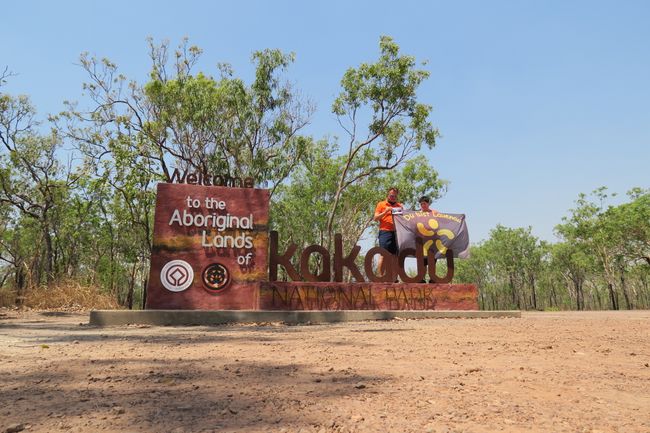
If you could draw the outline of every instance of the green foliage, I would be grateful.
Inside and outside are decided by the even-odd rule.
[[[122,303],[132,307],[138,293],[134,288],[146,285],[151,247],[156,182],[169,179],[174,168],[243,178],[252,177],[259,184],[271,186],[273,192],[298,164],[312,140],[297,133],[308,123],[312,108],[280,77],[295,57],[276,50],[265,50],[253,53],[252,58],[255,68],[255,80],[249,85],[235,76],[227,64],[220,65],[221,78],[215,79],[206,74],[192,72],[202,53],[198,47],[189,46],[186,39],[171,56],[167,42],[156,45],[150,39],[149,44],[152,65],[149,82],[141,84],[120,74],[116,64],[107,59],[99,59],[82,53],[81,64],[90,77],[84,88],[93,104],[87,112],[79,111],[76,104],[68,103],[68,109],[52,119],[56,128],[85,157],[82,166],[89,179],[81,189],[91,204],[87,214],[94,215],[97,235],[88,241],[94,250],[93,280],[97,280]]]
[[[398,45],[389,37],[383,36],[380,40],[380,58],[374,63],[365,63],[356,68],[348,68],[341,81],[342,91],[333,103],[332,111],[337,117],[339,124],[348,136],[349,141],[341,159],[340,169],[328,215],[326,239],[328,246],[332,243],[339,206],[347,189],[354,185],[359,186],[366,183],[366,191],[373,187],[377,179],[385,179],[386,173],[400,168],[414,158],[423,145],[432,148],[439,133],[428,120],[432,107],[418,102],[417,91],[419,86],[430,74],[426,71],[417,69],[414,57],[400,54]],[[435,171],[430,170],[431,186],[439,184]],[[426,161],[422,160],[421,165],[427,167]],[[413,167],[411,171],[415,174],[417,169]]]
[[[480,287],[480,301],[483,308],[490,309],[510,308],[555,310],[560,309],[610,309],[627,308],[648,308],[650,304],[648,232],[650,228],[650,193],[637,187],[628,193],[629,201],[617,206],[604,206],[610,197],[604,188],[599,188],[590,196],[581,193],[571,214],[555,228],[562,241],[550,245],[540,242],[530,233],[530,229],[514,229],[498,226],[492,231],[488,240],[471,248],[471,259],[457,262],[457,280],[464,282],[474,282]]]
[[[346,156],[336,156],[338,148],[334,145],[325,141],[316,142],[291,177],[291,182],[280,187],[273,203],[273,227],[284,235],[285,241],[291,241],[303,246],[314,244],[327,244],[328,238],[327,216],[332,207],[332,201],[337,192],[336,187],[342,168],[346,162]],[[385,193],[390,186],[397,186],[400,190],[401,200],[414,206],[421,195],[427,194],[434,199],[438,198],[445,192],[446,182],[439,180],[437,172],[428,165],[425,158],[406,161],[399,169],[378,172],[369,176],[362,182],[351,184],[340,193],[340,204],[336,209],[332,228],[333,232],[342,234],[347,249],[358,242],[371,224],[376,202],[384,198]],[[355,164],[368,164],[367,160],[356,158]]]
[[[294,59],[293,54],[285,54],[278,50],[255,51],[251,57],[255,67],[255,81],[249,85],[234,76],[230,65],[220,64],[221,78],[217,80],[202,73],[192,75],[191,66],[196,63],[201,52],[196,47],[177,51],[176,76],[169,77],[165,71],[166,45],[152,48],[155,53],[150,81],[143,86],[141,94],[147,108],[138,119],[148,119],[142,123],[143,139],[155,154],[173,158],[176,166],[187,167],[207,173],[218,173],[240,178],[251,177],[259,184],[271,184],[273,188],[281,183],[296,165],[309,143],[308,139],[297,134],[307,123],[312,112],[311,106],[300,99],[298,95],[287,83],[283,83],[279,75],[287,69]],[[169,175],[163,166],[164,175]]]
[[[634,308],[638,300],[643,301],[639,296],[637,288],[629,284],[628,274],[638,266],[650,266],[650,200],[650,191],[636,188],[629,192],[630,202],[617,206],[604,206],[609,197],[604,186],[591,193],[594,200],[590,200],[587,195],[581,194],[576,202],[577,206],[563,223],[556,227],[558,234],[568,243],[574,245],[578,252],[570,256],[570,264],[583,263],[589,259],[593,261],[592,265],[594,276],[601,284],[592,284],[589,295],[602,305],[606,298],[612,309],[619,309],[621,294],[626,308]]]
[[[134,308],[143,300],[151,251],[156,182],[168,179],[175,168],[253,179],[272,191],[271,225],[282,233],[281,240],[305,246],[318,243],[332,249],[334,233],[342,233],[346,251],[377,229],[371,222],[375,203],[383,199],[389,186],[397,186],[406,207],[417,208],[417,197],[426,194],[434,200],[446,193],[446,184],[420,151],[434,147],[438,133],[430,121],[432,107],[421,101],[417,90],[429,76],[412,56],[404,55],[391,37],[380,38],[378,59],[347,70],[341,80],[341,88],[331,107],[344,138],[321,141],[301,134],[313,112],[312,105],[282,77],[296,57],[272,48],[254,52],[251,57],[255,77],[248,83],[237,77],[229,64],[219,64],[218,79],[204,72],[193,72],[203,52],[185,40],[173,53],[166,42],[155,44],[149,40],[150,73],[144,84],[123,76],[113,62],[83,54],[80,60],[89,80],[83,86],[91,106],[84,111],[68,101],[66,110],[48,120],[52,133],[42,134],[30,98],[0,93],[0,293],[23,299],[26,290],[37,286],[47,290],[66,280],[101,289],[122,305]],[[513,308],[546,310],[650,307],[650,190],[634,188],[625,202],[614,207],[605,187],[589,195],[581,194],[569,214],[555,229],[561,241],[550,245],[533,236],[531,228],[496,227],[485,242],[471,246],[471,259],[456,261],[456,281],[476,283],[480,289],[480,305],[487,310]],[[6,67],[0,75],[0,89],[12,75]]]
[[[524,309],[529,308],[536,309],[540,307],[538,300],[539,296],[539,282],[542,259],[546,254],[547,246],[531,234],[531,228],[518,228],[512,229],[499,225],[490,232],[490,238],[483,243],[471,249],[471,259],[464,263],[460,263],[458,269],[459,279],[464,282],[477,282],[481,290],[481,298],[484,308],[511,308]]]
[[[367,141],[381,138],[381,156],[386,161],[390,161],[397,157],[400,151],[407,152],[420,149],[423,144],[433,146],[438,133],[428,120],[431,107],[417,101],[417,90],[420,85],[430,75],[427,71],[415,69],[416,65],[415,59],[411,56],[400,55],[398,46],[389,36],[382,36],[380,42],[381,55],[377,62],[370,64],[361,64],[357,69],[349,68],[341,81],[342,92],[333,103],[332,112],[338,116],[349,116],[353,127],[360,110],[367,107],[371,113],[371,120],[367,128],[369,133]],[[356,135],[354,128],[348,130],[355,139]]]

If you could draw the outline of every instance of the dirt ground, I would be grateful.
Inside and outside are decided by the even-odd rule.
[[[139,326],[96,328],[87,325],[89,314],[0,311],[0,431],[54,432],[59,431],[84,432],[316,432],[650,432],[650,311],[563,313],[524,313],[521,319],[464,319],[408,320],[301,326],[275,324],[208,327],[159,327]]]

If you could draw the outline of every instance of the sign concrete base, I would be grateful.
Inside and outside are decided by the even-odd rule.
[[[134,324],[142,324],[162,326],[207,326],[234,323],[257,323],[280,322],[289,324],[310,323],[329,323],[374,320],[441,318],[521,318],[521,311],[436,310],[387,310],[379,311],[375,310],[301,311],[278,311],[224,310],[218,311],[194,310],[94,310],[90,312],[89,325],[94,326],[116,326]]]

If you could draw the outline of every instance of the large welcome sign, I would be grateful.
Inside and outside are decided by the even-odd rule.
[[[260,189],[182,184],[160,183],[157,188],[153,246],[146,307],[153,309],[257,309],[257,289],[254,283],[267,279],[268,221],[269,191]]]
[[[478,309],[478,291],[473,284],[450,284],[454,270],[453,257],[466,255],[468,239],[464,215],[451,214],[405,213],[396,220],[401,251],[395,256],[379,246],[366,251],[362,266],[359,245],[344,252],[342,236],[336,233],[333,253],[320,245],[311,245],[297,252],[297,245],[290,242],[283,251],[279,250],[279,233],[268,231],[269,209],[269,190],[251,188],[252,183],[240,183],[243,187],[216,186],[218,179],[188,174],[176,176],[176,180],[187,184],[162,183],[158,185],[151,266],[146,305],[147,309],[264,310],[431,310]],[[404,266],[406,257],[416,257],[417,272],[412,276]],[[437,258],[446,260],[445,276],[436,273]],[[374,261],[376,256],[383,256],[385,272],[379,274]],[[318,271],[310,269],[315,255],[321,265]]]

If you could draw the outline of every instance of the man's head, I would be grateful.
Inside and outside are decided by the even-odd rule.
[[[388,191],[387,196],[387,201],[392,204],[396,203],[398,199],[399,190],[395,187],[391,187]]]
[[[430,203],[430,198],[427,196],[423,196],[419,199],[419,203],[422,210],[423,211],[427,212],[430,211],[429,205]]]

